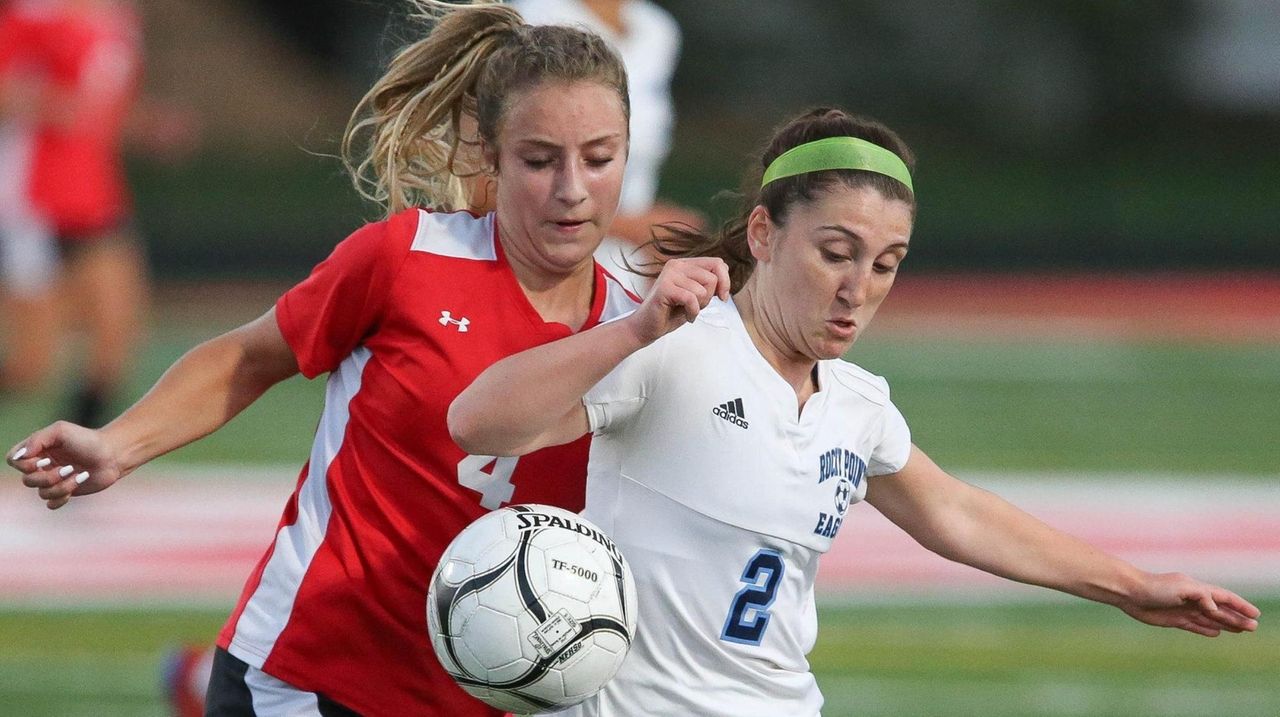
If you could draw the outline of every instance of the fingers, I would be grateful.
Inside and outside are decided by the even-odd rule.
[[[50,459],[46,458],[37,463],[43,470],[38,470],[23,475],[22,482],[25,486],[38,489],[46,489],[64,482],[77,486],[84,484],[90,477],[90,472],[86,470],[77,470],[74,466],[53,464]]]
[[[693,322],[709,300],[709,293],[703,285],[683,279],[678,285],[673,286],[670,296],[673,306],[679,306],[685,315],[686,322]]]
[[[691,258],[669,260],[664,267],[663,272],[670,280],[675,281],[682,277],[691,279],[704,286],[709,295],[714,295],[726,301],[729,297],[731,286],[727,264],[721,259],[713,257],[695,257]]]
[[[1220,633],[1220,629],[1207,621],[1199,615],[1190,616],[1181,621],[1175,622],[1173,626],[1193,633],[1208,637],[1217,637]]]
[[[728,270],[723,261],[715,258],[699,257],[697,258],[672,260],[665,265],[651,297],[658,302],[683,315],[685,321],[692,322],[716,294],[728,298]]]
[[[77,469],[75,465],[58,463],[56,456],[65,430],[70,424],[58,422],[33,434],[13,448],[7,456],[7,463],[23,473],[22,480],[23,485],[36,489],[39,496],[52,510],[65,505],[78,488],[91,478],[89,471]]]
[[[1258,608],[1234,593],[1218,587],[1205,585],[1204,592],[1194,598],[1194,605],[1200,609],[1197,618],[1214,629],[1223,629],[1236,633],[1256,630],[1258,623],[1256,618],[1261,614]]]
[[[60,445],[62,433],[69,424],[59,421],[32,434],[26,439],[15,446],[6,456],[7,463],[12,467],[25,473],[38,470],[37,463],[42,459],[47,457],[46,453]]]
[[[717,296],[722,300],[728,300],[731,290],[731,284],[727,265],[722,259],[714,257],[696,257],[683,260],[700,271],[690,273],[696,278],[707,288],[709,292]]]
[[[1236,633],[1256,630],[1258,625],[1256,618],[1260,613],[1257,608],[1232,592],[1212,586],[1202,585],[1203,592],[1188,597],[1186,606],[1191,612],[1185,618],[1199,628],[1194,630],[1184,625],[1177,626],[1205,635],[1216,636],[1220,630]]]
[[[1213,597],[1219,608],[1231,610],[1245,617],[1256,620],[1260,615],[1261,610],[1240,596],[1228,590],[1220,588],[1213,588],[1212,593]]]
[[[1220,604],[1218,610],[1202,615],[1215,626],[1235,633],[1255,631],[1258,627],[1258,620],[1229,607],[1224,607]]]

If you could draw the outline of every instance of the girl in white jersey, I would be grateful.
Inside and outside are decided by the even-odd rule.
[[[669,260],[648,299],[634,314],[587,332],[518,354],[492,365],[450,406],[449,427],[456,441],[467,451],[513,456],[593,432],[585,515],[609,532],[631,562],[639,593],[641,619],[636,643],[616,679],[571,714],[817,715],[823,700],[805,659],[817,636],[813,589],[818,558],[837,533],[850,503],[865,499],[926,547],[948,558],[1003,576],[1114,605],[1140,621],[1210,636],[1256,629],[1258,610],[1236,594],[1182,575],[1148,573],[1053,529],[995,496],[951,477],[911,443],[906,423],[890,401],[886,381],[840,359],[874,316],[908,250],[915,210],[910,151],[889,129],[833,109],[817,109],[781,127],[763,155],[761,188],[743,215],[712,240],[679,230],[658,245]]]

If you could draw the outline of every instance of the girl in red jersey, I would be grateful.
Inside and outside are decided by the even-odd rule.
[[[139,21],[130,4],[116,0],[18,0],[0,8],[0,288],[8,327],[4,360],[0,367],[0,393],[34,389],[47,377],[61,332],[56,299],[65,293],[85,323],[89,342],[84,378],[70,412],[78,421],[99,426],[103,405],[122,381],[146,294],[143,255],[129,228],[130,204],[121,166],[120,145],[141,70]]]
[[[191,350],[139,402],[100,431],[60,422],[36,432],[13,448],[8,460],[51,509],[110,486],[149,460],[217,429],[274,384],[294,374],[329,374],[325,404],[312,451],[270,546],[248,583],[218,642],[207,708],[209,714],[491,715],[495,712],[461,692],[432,656],[425,623],[425,593],[434,565],[453,535],[486,511],[508,502],[539,502],[582,509],[587,443],[577,442],[516,460],[466,455],[450,440],[444,418],[451,399],[488,365],[505,356],[570,334],[631,310],[636,302],[591,259],[617,207],[627,150],[629,113],[625,73],[617,56],[595,35],[564,27],[531,27],[502,5],[461,6],[418,0],[419,9],[441,18],[427,37],[404,48],[357,108],[344,146],[360,188],[385,203],[388,218],[359,229],[261,318]],[[453,159],[475,145],[495,181],[493,213],[426,211],[416,205],[455,209],[476,179]],[[474,116],[478,141],[468,144],[465,117]]]

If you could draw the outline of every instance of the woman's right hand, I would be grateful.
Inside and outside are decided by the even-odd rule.
[[[72,497],[94,493],[108,488],[128,472],[122,465],[117,449],[110,444],[103,432],[63,421],[59,421],[32,434],[14,447],[7,455],[7,462],[23,474],[22,481],[27,487],[34,488],[49,509],[56,509],[66,504]]]
[[[727,264],[722,259],[709,257],[695,257],[668,260],[656,280],[647,298],[627,319],[642,345],[647,345],[684,324],[694,321],[701,309],[706,307],[714,295],[726,301],[730,295],[730,282]]]

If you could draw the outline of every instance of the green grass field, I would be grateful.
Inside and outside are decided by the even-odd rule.
[[[940,342],[873,336],[856,349],[855,361],[888,378],[918,442],[944,466],[959,470],[1102,471],[1168,475],[1239,474],[1261,481],[1280,479],[1280,443],[1274,440],[1280,418],[1280,353],[1275,346],[1057,342]],[[965,605],[826,605],[813,663],[828,699],[826,715],[1280,715],[1280,640],[1265,618],[1261,634],[1207,639],[1139,626],[1112,609],[1079,603],[984,607]],[[71,612],[0,612],[0,716],[161,715],[156,671],[165,645],[210,640],[226,611],[101,612],[87,609]],[[320,407],[322,384],[295,379],[277,388],[221,432],[164,460],[179,462],[287,463],[304,460]],[[188,347],[226,324],[163,321],[136,369],[135,396]],[[55,416],[56,399],[52,396],[2,407],[0,440],[6,447]],[[1263,603],[1264,613],[1280,611],[1280,601]]]
[[[856,347],[851,359],[890,380],[894,400],[911,424],[914,440],[943,466],[951,469],[1243,474],[1267,478],[1280,477],[1280,444],[1274,437],[1280,419],[1280,352],[1274,344],[1230,345],[1056,342],[1017,343],[990,341],[939,342],[872,336]],[[169,460],[189,462],[285,463],[304,460],[320,409],[324,383],[296,378],[278,386],[221,431],[174,454]],[[224,326],[215,323],[204,327],[163,323],[154,333],[151,349],[140,358],[130,395],[139,396],[181,353]],[[51,394],[39,400],[3,406],[0,416],[0,445],[9,446],[55,417],[57,402]]]
[[[1135,625],[1118,612],[1098,605],[1053,605],[995,607],[913,606],[826,606],[821,610],[822,630],[811,661],[827,700],[826,717],[873,715],[1087,715],[1268,716],[1280,714],[1280,688],[1274,681],[1280,661],[1280,640],[1274,632],[1212,640]],[[147,612],[0,613],[0,714],[30,717],[158,717],[164,714],[157,669],[166,648],[182,640],[199,641],[214,633],[225,616],[221,611],[155,611]],[[1264,613],[1280,611],[1280,602],[1263,603]]]

